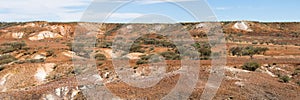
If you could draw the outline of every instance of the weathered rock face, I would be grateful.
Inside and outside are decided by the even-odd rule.
[[[45,56],[40,54],[37,54],[33,56],[32,59],[37,59],[35,60],[42,59],[46,59],[46,57]]]
[[[199,28],[203,28],[207,26],[207,25],[203,23],[199,23],[201,24],[196,25],[197,30]]]
[[[55,93],[45,95],[44,99],[45,98],[53,98],[53,100],[59,99],[63,99],[61,98],[65,99],[74,100],[76,95],[80,92],[79,88],[77,87],[73,88],[69,87],[59,87],[61,88],[56,88],[54,92]]]
[[[6,85],[6,81],[10,79],[9,78],[14,74],[8,73],[7,74],[3,76],[0,80],[0,90],[1,92],[5,92],[7,90]]]
[[[252,30],[251,30],[247,23],[248,22],[238,22],[234,24],[233,28],[240,30],[247,31],[254,31]]]
[[[23,38],[24,34],[24,32],[15,32],[17,33],[12,33],[12,37],[16,39],[20,39]]]
[[[178,60],[166,61],[166,63],[157,62],[150,65],[144,64],[136,65],[136,61],[144,57],[142,55],[158,54],[165,51],[173,51],[173,48],[161,46],[141,45],[146,51],[142,53],[134,52],[124,55],[121,53],[115,53],[109,43],[114,39],[115,34],[120,30],[125,33],[135,32],[136,31],[148,33],[147,27],[150,26],[142,24],[126,25],[122,28],[120,24],[109,24],[101,25],[92,23],[86,24],[81,24],[83,27],[81,31],[83,35],[92,36],[98,35],[99,42],[108,42],[102,46],[97,47],[93,50],[96,54],[100,53],[106,56],[106,60],[93,61],[87,58],[78,55],[76,51],[70,47],[74,35],[75,25],[67,23],[31,23],[14,26],[0,30],[0,44],[8,40],[17,41],[23,41],[27,44],[26,49],[22,49],[9,53],[17,59],[3,69],[2,70],[0,65],[0,99],[9,99],[14,98],[17,100],[29,99],[52,100],[85,100],[86,94],[82,94],[88,90],[99,86],[107,87],[115,94],[125,99],[133,99],[148,96],[150,100],[155,99],[160,99],[159,95],[167,94],[176,84],[175,76],[186,71],[180,67],[181,62]],[[258,44],[254,46],[269,47],[270,49],[266,55],[262,54],[253,57],[263,64],[269,63],[263,67],[259,68],[254,72],[240,69],[244,62],[249,61],[249,57],[238,57],[228,56],[229,65],[225,67],[225,78],[215,99],[225,99],[229,97],[236,99],[248,99],[254,97],[265,99],[272,97],[276,99],[281,99],[300,98],[298,85],[294,82],[300,82],[300,74],[293,76],[295,67],[300,67],[298,59],[300,54],[299,46],[289,45],[285,46],[275,44],[270,46],[265,44]],[[238,42],[230,41],[227,46],[229,47],[254,45],[247,42],[246,39],[257,40],[268,40],[268,33],[279,32],[287,36],[278,38],[289,40],[286,42],[291,42],[291,38],[296,44],[300,43],[298,39],[284,32],[289,29],[285,27],[294,27],[293,32],[300,33],[299,26],[279,24],[274,25],[251,22],[225,22],[221,24],[224,30],[228,30],[225,35],[233,33],[231,37],[242,42]],[[157,81],[155,80],[164,78],[158,85],[152,88],[144,89],[140,92],[122,82],[121,78],[116,71],[132,72],[131,78],[137,80],[145,80],[143,83],[154,85]],[[216,24],[207,22],[208,23],[193,23],[183,24],[182,30],[187,30],[196,38],[195,41],[202,43],[201,39],[206,39],[204,35]],[[191,95],[192,100],[199,98],[210,72],[211,60],[201,60],[201,71],[198,85],[195,89],[195,94]],[[116,58],[117,55],[123,55],[124,58],[130,59],[130,66],[124,66],[124,68],[116,69],[112,63],[112,58]],[[286,75],[293,79],[290,83],[279,83],[277,75],[279,71],[281,75]],[[150,31],[154,33],[166,30],[168,25],[152,25]],[[90,61],[93,63],[91,68],[96,68],[98,69],[80,68],[74,67],[77,62],[83,61],[84,66]],[[270,66],[269,64],[275,62],[289,66]],[[247,35],[237,37],[234,33],[242,33]],[[148,62],[155,61],[154,57],[150,57]],[[261,34],[266,31],[263,38],[256,34]],[[156,36],[149,35],[149,38],[156,38]],[[291,62],[296,65],[288,65]],[[37,41],[45,39],[48,41]],[[98,73],[88,73],[94,71]],[[81,75],[86,76],[81,79]],[[151,47],[154,49],[148,51]],[[165,39],[157,39],[161,41]],[[290,57],[284,55],[292,55]],[[171,73],[166,75],[163,73]]]
[[[51,25],[49,29],[54,30],[61,35],[64,36],[68,35],[69,32],[70,34],[73,30],[73,27],[72,26],[64,25],[53,25],[52,27]]]
[[[50,72],[52,72],[54,67],[55,67],[56,64],[52,63],[49,63],[45,64],[37,69],[37,71],[35,75],[34,75],[37,81],[41,83],[46,80],[46,78]]]
[[[43,31],[34,36],[30,37],[29,36],[29,40],[35,41],[36,40],[40,40],[48,38],[61,38],[62,36],[56,33],[53,33],[49,31]]]
[[[33,22],[29,23],[26,23],[18,25],[12,26],[6,28],[0,29],[0,33],[4,33],[2,34],[0,34],[1,37],[8,38],[21,39],[26,37],[33,41],[40,40],[48,38],[53,38],[70,37],[74,32],[74,28],[76,24],[60,24],[56,23],[56,24],[45,22]]]
[[[23,26],[25,27],[36,27],[38,25],[34,23],[28,23]]]

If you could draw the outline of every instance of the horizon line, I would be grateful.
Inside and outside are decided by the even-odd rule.
[[[187,21],[173,22],[176,23],[198,23],[213,22],[252,22],[267,23],[300,23],[300,21],[265,21],[249,20],[224,20],[220,21]],[[42,22],[57,23],[117,23],[115,24],[120,23],[122,24],[123,23],[125,24],[130,23],[132,22],[100,22],[84,21],[47,21],[38,20],[34,21],[18,21],[20,22],[16,21],[0,21],[0,23],[23,23],[38,22]],[[152,24],[148,22],[134,22],[138,24],[139,23],[147,23]],[[153,24],[157,23],[161,23],[159,22],[153,22]],[[169,23],[168,23],[160,22],[166,24],[171,24]]]

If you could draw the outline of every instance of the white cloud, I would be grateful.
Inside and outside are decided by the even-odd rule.
[[[83,12],[76,12],[70,13],[72,10],[72,8],[64,8],[67,7],[77,7],[75,6],[81,7],[88,6],[88,4],[92,1],[90,0],[46,0],[4,0],[0,1],[0,9],[6,9],[9,11],[5,13],[0,13],[0,20],[3,21],[20,21],[39,20],[66,20],[77,20],[80,15]]]
[[[114,13],[109,17],[112,19],[122,19],[135,18],[139,17],[144,15],[145,14],[137,13]]]
[[[232,8],[228,7],[217,7],[214,9],[219,10],[228,10]]]
[[[57,21],[80,21],[83,14],[87,14],[83,11],[88,7],[90,3],[95,2],[101,2],[102,5],[114,3],[119,3],[121,4],[132,0],[113,0],[115,1],[107,0],[54,0],[1,0],[0,3],[0,21],[34,21],[38,20]],[[137,13],[125,12],[123,13],[115,13],[110,16],[110,19],[117,20],[123,20],[135,18],[145,15],[141,13]],[[196,1],[194,0],[135,0],[136,4],[153,4],[169,2],[181,2]],[[101,14],[95,16],[91,15],[89,17],[97,18],[98,17],[106,17],[102,14],[106,12],[102,10],[100,11],[103,11],[101,16]]]
[[[110,0],[96,0],[93,2],[108,2],[113,3],[111,2],[116,3],[124,3],[128,2],[133,1],[140,4],[155,4],[160,3],[175,2],[185,2],[194,1],[198,1],[196,0],[112,0],[114,1]]]
[[[98,13],[92,12],[89,12],[85,13],[85,14],[81,20],[83,21],[94,22],[113,21],[129,21],[142,16],[146,14],[138,13],[115,13],[117,12],[113,13],[104,13],[106,12]]]
[[[154,4],[161,3],[174,2],[174,3],[177,2],[184,2],[195,1],[197,0],[138,0],[135,2],[142,4]]]

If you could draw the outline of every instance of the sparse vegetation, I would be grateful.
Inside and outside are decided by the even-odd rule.
[[[146,51],[142,49],[144,48],[139,44],[134,43],[131,47],[130,50],[131,54],[133,52],[137,52],[144,53]]]
[[[140,56],[142,58],[140,59],[135,63],[138,65],[142,64],[146,64],[150,62],[155,63],[161,61],[161,60],[157,55],[152,54],[148,55],[144,55]],[[152,60],[151,58],[152,56]]]
[[[102,48],[111,48],[112,44],[112,42],[102,42],[98,41],[96,45],[97,47]]]
[[[26,45],[25,42],[7,42],[9,43],[5,43],[1,44],[0,50],[0,54],[10,53],[11,52],[23,49]]]
[[[103,54],[96,54],[95,57],[96,60],[106,60],[107,59],[105,55]]]
[[[152,88],[153,92],[149,90],[138,92],[138,96],[153,99],[161,98],[166,91],[160,89],[168,89],[173,87],[161,88],[163,87],[176,85],[177,80],[181,78],[181,73],[187,71],[184,66],[180,66],[183,62],[190,61],[199,62],[202,67],[197,67],[201,74],[202,78],[198,78],[198,82],[206,81],[209,76],[212,65],[218,65],[223,63],[214,59],[218,57],[226,59],[226,65],[234,67],[226,67],[224,75],[226,79],[215,99],[237,99],[254,98],[251,96],[257,96],[269,99],[292,99],[298,96],[300,85],[300,63],[297,59],[300,54],[300,43],[298,39],[300,34],[299,23],[295,22],[281,24],[275,23],[265,23],[246,21],[239,22],[222,22],[219,27],[216,22],[205,22],[200,24],[197,22],[170,25],[166,24],[157,25],[141,24],[134,24],[130,27],[121,28],[122,24],[94,23],[85,24],[85,22],[75,23],[71,25],[65,24],[56,24],[53,26],[47,22],[30,24],[26,24],[27,28],[23,25],[1,29],[2,26],[0,22],[0,34],[2,38],[0,44],[0,70],[3,82],[3,88],[7,87],[8,94],[4,91],[3,95],[20,96],[20,99],[24,99],[22,94],[31,95],[35,92],[43,96],[49,94],[59,94],[58,98],[68,99],[74,94],[73,99],[77,99],[85,96],[81,93],[83,88],[89,88],[90,84],[77,84],[76,79],[77,74],[83,74],[94,69],[97,73],[87,73],[89,79],[96,81],[102,81],[110,86],[117,93],[125,99],[136,98],[136,96],[126,96],[132,92],[127,90],[137,90],[132,88],[118,89],[126,86],[116,71],[133,71],[135,77],[151,76],[154,75],[159,77],[165,72],[167,76],[157,86]],[[48,38],[35,41],[28,38],[31,37],[36,37],[40,31],[49,31],[59,34],[64,37],[54,38]],[[125,48],[117,45],[128,45],[131,41],[116,43],[111,43],[115,40],[136,39],[134,33],[147,34],[137,39],[131,47],[129,53],[121,51]],[[113,62],[108,57],[110,53],[117,53],[119,57],[112,60],[128,61],[130,65],[122,65],[123,67],[114,71]],[[198,92],[202,90],[196,89],[188,99],[199,99]],[[96,60],[94,64],[88,65],[93,67],[85,67],[85,62],[90,62],[93,58]],[[24,92],[11,94],[9,91],[20,90],[27,89]],[[190,48],[187,44],[195,40],[194,48]],[[16,39],[16,35],[22,35],[16,32],[24,33],[20,39]],[[156,34],[161,32],[165,34],[169,33],[173,34],[165,36]],[[218,48],[219,43],[224,43],[225,48]],[[188,39],[178,33],[180,32],[192,38]],[[178,41],[183,41],[175,46],[173,40]],[[46,91],[50,89],[54,91],[44,94],[44,90]],[[225,37],[228,40],[223,42],[221,37]],[[123,32],[129,32],[119,36],[115,36]],[[45,75],[48,80],[42,81],[40,78],[44,79]],[[218,69],[213,71],[213,73],[219,73]],[[154,66],[146,65],[154,62]],[[165,60],[169,60],[162,63],[156,63]],[[232,56],[225,57],[227,53]],[[77,65],[71,64],[78,61]],[[70,94],[73,90],[77,93]],[[284,43],[289,45],[283,47]],[[121,50],[111,50],[116,48]],[[167,67],[162,68],[163,64]],[[197,78],[190,77],[192,80]],[[216,28],[221,29],[218,32]],[[44,59],[35,59],[37,58],[46,58]],[[248,71],[257,71],[248,73]],[[83,24],[84,28],[80,28]],[[58,88],[57,84],[61,84]],[[251,94],[247,93],[251,90]],[[29,97],[27,99],[33,99]]]
[[[0,66],[0,71],[4,70],[6,68],[4,66]]]
[[[9,46],[15,49],[19,49],[19,50],[26,46],[25,42],[21,41],[23,42],[11,42],[2,44],[2,46]]]
[[[258,44],[258,41],[253,41],[252,44]]]
[[[86,44],[86,42],[79,42],[75,43],[68,43],[67,46],[68,46],[70,51],[72,51],[76,53],[76,55],[87,58],[90,58],[90,55],[88,55],[92,52],[92,48],[91,45],[93,44]]]
[[[292,79],[288,76],[286,75],[283,76],[279,77],[280,81],[280,82],[287,83]]]
[[[152,56],[154,55],[152,54],[148,55],[144,55],[140,56],[141,60],[149,60],[151,57]]]
[[[299,75],[300,73],[300,68],[296,68],[292,75],[293,76]]]
[[[4,55],[0,56],[0,65],[7,64],[9,63],[17,60],[16,58],[10,55]]]
[[[47,51],[46,57],[50,57],[55,55],[54,50],[47,50],[46,53]]]
[[[45,61],[44,59],[30,59],[32,60],[28,60],[25,62],[36,63],[41,63]]]
[[[15,22],[8,22],[10,23],[4,22],[0,22],[0,29],[12,26],[20,24],[21,24],[23,23]]]
[[[229,53],[230,51],[231,55],[236,56],[250,56],[250,58],[253,58],[253,55],[258,54],[263,54],[270,49],[266,48],[267,47],[258,47],[248,46],[246,47],[233,47],[229,49]]]
[[[251,71],[255,71],[256,69],[260,67],[260,66],[261,65],[256,62],[249,62],[245,63],[242,67],[242,69]]]
[[[149,62],[144,60],[139,59],[136,63],[137,65],[146,64]]]
[[[156,38],[150,38],[148,37],[152,34],[148,34],[144,36],[139,38],[135,41],[134,45],[142,45],[140,44],[145,45],[154,45],[156,47],[161,47],[174,48],[177,46],[175,45],[163,36],[159,35],[156,36]]]
[[[62,74],[58,73],[50,76],[45,77],[49,80],[56,80],[62,78]]]
[[[77,75],[77,74],[81,74],[83,70],[82,68],[76,67],[72,70],[72,72],[70,73]]]
[[[46,61],[43,59],[26,59],[28,60],[17,61],[16,63],[18,64],[31,63],[41,63]]]
[[[104,63],[105,62],[97,62],[97,66],[102,66]]]
[[[153,51],[154,49],[154,47],[150,47],[149,50],[149,51]]]
[[[211,52],[211,47],[209,43],[201,42],[197,42],[199,43],[193,44],[193,45],[200,54],[200,59],[203,60],[208,60],[210,58],[212,51]]]
[[[141,60],[140,58],[136,63],[137,65],[146,64],[147,64],[149,59],[151,58],[152,54],[150,55],[144,55],[140,56]]]
[[[300,81],[296,82],[296,85],[297,83],[300,87]]]
[[[181,59],[180,54],[175,53],[170,51],[165,51],[167,52],[163,52],[159,54],[161,55],[167,60],[180,60]]]

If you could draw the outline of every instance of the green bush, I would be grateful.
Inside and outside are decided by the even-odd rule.
[[[130,53],[134,52],[138,52],[143,53],[146,51],[141,48],[143,48],[140,44],[136,43],[135,43],[131,46],[130,51]]]
[[[154,49],[154,47],[150,47],[149,50],[149,51],[153,51]]]
[[[300,87],[300,81],[299,81],[297,82],[296,82]]]
[[[200,53],[196,51],[191,50],[182,51],[184,52],[182,55],[182,57],[188,57],[189,59],[200,60],[200,56],[199,58]]]
[[[1,56],[0,57],[0,62],[2,60],[14,58],[13,56],[9,55],[3,55]]]
[[[156,55],[151,54],[149,55],[144,55],[140,56],[141,60],[140,58],[136,63],[138,65],[142,64],[146,64],[150,62],[152,63],[156,63],[161,61],[161,59]],[[150,58],[153,57],[152,59]]]
[[[140,56],[141,60],[149,60],[151,57],[152,56],[154,55],[152,54],[148,55],[142,55]]]
[[[158,57],[156,57],[150,60],[152,61],[150,62],[154,63],[161,62],[163,60]]]
[[[295,69],[295,70],[292,75],[295,76],[295,75],[299,75],[300,73],[300,68],[299,68]]]
[[[30,59],[32,60],[28,60],[25,62],[34,63],[41,63],[46,61],[43,59]]]
[[[7,64],[11,62],[15,61],[15,59],[5,59],[1,61],[0,60],[0,65],[5,64]]]
[[[54,55],[54,51],[52,50],[47,50],[46,53],[47,51],[46,57],[50,57]]]
[[[97,66],[102,66],[104,63],[105,62],[97,62]]]
[[[9,43],[5,43],[1,45],[5,46],[9,46],[15,49],[15,50],[19,50],[26,46],[25,42],[13,42]]]
[[[16,58],[10,55],[3,55],[1,56],[0,57],[0,65],[5,64],[7,64],[16,60],[18,60]]]
[[[291,80],[289,76],[283,75],[285,76],[282,76],[278,79],[280,79],[280,82],[287,83]]]
[[[174,48],[177,46],[172,43],[168,41],[160,41],[159,45],[163,47]]]
[[[143,41],[144,44],[147,45],[154,45],[159,43],[160,41],[156,39],[149,38],[145,38]]]
[[[21,24],[23,23],[17,22],[0,22],[0,29],[1,29],[12,26]]]
[[[11,52],[15,51],[15,49],[11,47],[4,47],[6,48],[3,47],[1,48],[0,49],[0,54],[10,53]]]
[[[103,54],[96,54],[95,57],[96,60],[106,60],[107,59],[105,55]]]
[[[4,70],[6,68],[4,66],[0,66],[0,71]]]
[[[242,67],[242,69],[251,71],[255,71],[258,67],[259,68],[260,65],[258,63],[254,62],[249,62],[245,63]]]
[[[25,48],[26,45],[25,42],[8,42],[10,43],[5,43],[1,44],[0,51],[1,54],[9,53],[15,51],[20,50],[24,48]]]
[[[258,41],[253,41],[252,44],[258,44]]]
[[[203,60],[208,60],[210,57],[212,53],[211,49],[211,45],[209,43],[203,42],[199,42],[192,45],[192,46],[196,48],[200,55],[200,59]]]
[[[235,56],[250,56],[252,58],[253,55],[258,54],[263,54],[270,49],[262,47],[260,47],[246,46],[248,47],[233,47],[229,49],[229,51],[233,56],[237,55]]]
[[[43,58],[39,59],[31,59],[20,61],[14,62],[18,64],[31,63],[40,63],[45,62],[45,59],[41,59]]]
[[[181,58],[179,54],[173,52],[167,51],[168,52],[163,52],[159,54],[161,55],[167,60],[180,60]]]
[[[68,43],[67,46],[68,46],[70,51],[72,51],[76,53],[76,55],[86,58],[90,58],[90,55],[89,54],[94,50],[91,50],[91,44],[85,44],[88,42],[78,42],[76,43]]]
[[[139,59],[136,63],[137,65],[146,64],[149,62],[144,60]]]
[[[111,47],[113,43],[111,42],[104,42],[98,41],[100,42],[97,42],[96,46],[100,48],[111,48]]]
[[[292,36],[292,37],[297,38],[299,37],[300,33],[293,32],[289,34],[293,35]]]
[[[72,73],[77,75],[78,74],[82,73],[83,69],[78,67],[75,67],[72,72]]]

